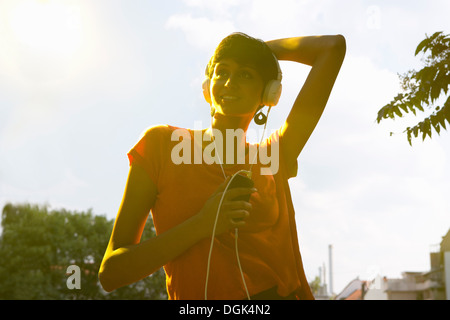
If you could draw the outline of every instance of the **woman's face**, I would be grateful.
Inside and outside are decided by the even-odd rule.
[[[220,113],[224,115],[234,116],[247,115],[253,117],[256,111],[261,104],[264,83],[262,78],[258,72],[253,68],[249,66],[240,64],[232,59],[228,58],[220,61],[215,65],[214,72],[211,81],[211,87],[210,87],[213,105],[216,110],[216,113]]]

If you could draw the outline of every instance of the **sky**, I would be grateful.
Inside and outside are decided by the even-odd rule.
[[[403,271],[429,271],[429,250],[434,250],[450,227],[450,133],[446,131],[427,140],[416,139],[409,145],[403,130],[422,119],[413,117],[376,123],[377,112],[401,91],[398,75],[423,66],[420,55],[414,56],[415,48],[421,40],[437,31],[450,32],[450,2],[443,0],[420,1],[318,0],[180,0],[176,1],[74,0],[1,0],[0,5],[0,168],[0,205],[28,202],[79,211],[92,209],[93,213],[115,218],[121,199],[129,167],[126,154],[146,128],[160,123],[192,128],[199,121],[206,128],[209,124],[209,105],[204,101],[201,88],[205,66],[219,41],[231,32],[240,31],[264,40],[309,35],[343,34],[347,43],[346,57],[322,118],[298,159],[298,176],[289,180],[295,209],[300,246],[307,279],[312,281],[325,265],[328,285],[328,245],[333,245],[333,292],[338,293],[353,279],[371,280],[377,275],[398,279]],[[283,93],[278,105],[271,111],[267,127],[269,132],[281,126],[311,67],[290,62],[280,61],[283,77]]]

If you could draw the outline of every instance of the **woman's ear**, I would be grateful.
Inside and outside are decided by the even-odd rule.
[[[210,79],[207,77],[206,77],[203,82],[202,85],[202,89],[204,97],[207,103],[211,105],[212,103],[210,91]]]

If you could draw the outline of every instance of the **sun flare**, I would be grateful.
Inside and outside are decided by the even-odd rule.
[[[31,48],[31,49],[49,53],[66,54],[70,54],[79,47],[81,38],[81,27],[80,10],[78,6],[66,1],[54,1],[25,0],[13,2],[8,14],[9,26],[12,39]]]

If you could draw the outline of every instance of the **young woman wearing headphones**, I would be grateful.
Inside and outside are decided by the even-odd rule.
[[[297,175],[297,158],[309,138],[321,116],[345,56],[346,46],[344,36],[315,36],[287,38],[264,42],[241,33],[234,33],[222,40],[206,68],[206,79],[203,85],[204,96],[211,108],[211,127],[201,130],[183,129],[167,125],[155,126],[148,129],[129,153],[130,169],[123,198],[99,272],[99,278],[104,290],[110,291],[143,279],[164,266],[169,299],[313,299],[303,268],[298,242],[294,210],[287,180]],[[311,66],[311,70],[296,99],[284,124],[258,146],[270,153],[276,164],[268,175],[257,153],[251,153],[253,145],[247,143],[246,134],[252,120],[262,125],[267,120],[261,107],[267,105],[271,107],[277,104],[281,88],[281,73],[277,59],[297,62]],[[194,162],[174,164],[172,150],[181,142],[172,135],[181,130],[181,138],[192,146],[191,158],[198,152],[203,153],[214,142],[213,163],[207,164]],[[147,218],[151,211],[157,236],[142,242],[140,238]],[[229,184],[241,170],[251,175],[252,185],[232,188]],[[237,161],[237,150],[244,150],[244,163]],[[226,134],[229,129],[245,133],[230,137]],[[233,156],[227,157],[232,144]]]

